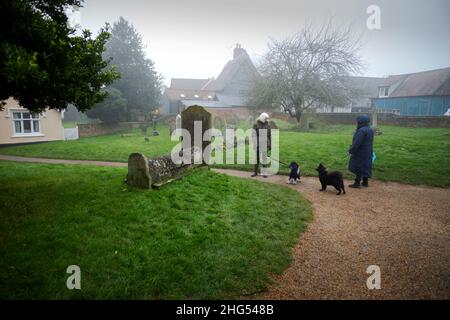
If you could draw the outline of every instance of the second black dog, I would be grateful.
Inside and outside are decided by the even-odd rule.
[[[290,163],[289,168],[290,170],[289,179],[287,183],[290,184],[297,184],[297,182],[300,182],[301,171],[300,166],[294,161]]]
[[[342,191],[344,195],[345,193],[346,195],[344,184],[343,177],[342,173],[338,171],[334,171],[329,173],[328,172],[325,166],[323,166],[321,162],[318,167],[317,166],[316,171],[318,171],[319,177],[320,183],[321,181],[322,189],[319,191],[325,191],[327,187],[327,185],[332,185],[338,191],[337,195],[340,195]]]

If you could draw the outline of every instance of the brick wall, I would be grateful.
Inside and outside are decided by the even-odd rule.
[[[378,126],[386,125],[390,125],[408,127],[442,128],[450,128],[450,116],[402,116],[391,114],[378,114]],[[368,113],[317,113],[313,116],[320,121],[331,123],[340,124],[355,124],[355,120],[358,115]]]
[[[392,114],[378,114],[378,126],[389,125],[408,127],[441,128],[450,128],[450,116],[400,116]],[[104,135],[138,128],[143,122],[125,122],[116,124],[95,123],[91,124],[78,124],[79,137],[84,137]],[[355,124],[355,120],[357,116],[364,113],[316,113],[312,116],[319,121],[334,124]],[[227,123],[232,123],[233,116],[243,119],[248,119],[252,112],[245,108],[219,109],[207,108],[213,117],[227,118]],[[175,117],[171,116],[160,120],[170,125],[173,121],[173,127]],[[291,117],[286,114],[273,114],[273,117],[287,120]]]
[[[207,111],[210,112],[213,118],[217,117],[219,118],[226,119],[227,123],[232,123],[234,117],[245,120],[248,119],[251,114],[251,112],[246,108],[206,108]]]
[[[78,123],[79,137],[83,137],[96,136],[105,135],[132,129],[138,128],[143,123],[139,122],[124,122],[122,123],[111,124],[101,123],[79,124]]]

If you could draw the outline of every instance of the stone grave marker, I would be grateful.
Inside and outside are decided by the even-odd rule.
[[[183,150],[200,150],[204,151],[205,149],[210,143],[209,141],[203,141],[203,137],[205,132],[212,127],[211,120],[211,114],[202,107],[198,105],[194,105],[189,107],[181,113],[181,127],[189,132],[191,137],[190,141],[183,141],[182,146]],[[195,122],[201,122],[201,132],[195,133],[194,126]]]
[[[192,169],[204,165],[203,161],[196,164],[192,161],[199,150],[203,151],[208,145],[209,141],[203,142],[203,136],[205,131],[211,128],[211,114],[200,106],[191,106],[181,113],[181,128],[187,130],[191,135],[191,141],[183,141],[182,150],[189,150],[191,154],[191,162],[177,164],[173,162],[170,154],[149,159],[140,153],[133,153],[129,155],[128,164],[128,172],[126,181],[129,186],[145,189],[150,189],[152,186],[158,188],[167,183],[181,178]],[[194,125],[195,121],[199,121],[202,125],[201,132],[198,132],[199,139],[194,139]]]

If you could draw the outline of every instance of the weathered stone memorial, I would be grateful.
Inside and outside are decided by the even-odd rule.
[[[175,121],[175,129],[181,129],[181,115],[179,114],[177,114]]]
[[[202,107],[197,105],[194,105],[189,107],[181,113],[181,125],[182,129],[186,130],[190,133],[191,141],[183,140],[183,150],[198,149],[204,150],[210,143],[210,141],[203,141],[204,133],[212,127],[211,120],[211,114]],[[198,125],[201,121],[201,131],[197,132],[195,130],[195,125],[196,121]]]
[[[211,115],[202,106],[191,106],[181,113],[181,128],[186,130],[190,133],[191,139],[182,140],[182,150],[180,154],[181,156],[183,151],[189,151],[191,155],[190,160],[185,163],[174,163],[170,154],[163,156],[149,159],[140,153],[131,153],[128,160],[128,173],[126,181],[129,186],[145,189],[158,188],[167,183],[179,179],[197,167],[204,165],[204,162],[196,163],[193,161],[196,156],[196,150],[204,150],[210,142],[208,141],[203,141],[203,136],[205,131],[211,128]],[[196,133],[194,125],[196,121],[201,122],[201,131]],[[200,138],[195,139],[193,135],[200,135]]]

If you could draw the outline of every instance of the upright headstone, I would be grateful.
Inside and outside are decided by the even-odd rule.
[[[181,129],[181,119],[182,119],[180,114],[177,114],[175,121],[175,129]]]
[[[376,128],[378,126],[377,121],[377,109],[374,107],[372,107],[371,110],[372,126],[372,127]]]
[[[372,128],[373,128],[376,135],[381,135],[382,133],[381,128],[378,127],[377,114],[377,108],[374,106],[372,106],[370,112],[371,110],[371,122]]]
[[[189,132],[191,139],[183,140],[183,145],[182,143],[183,150],[201,150],[203,154],[203,152],[210,143],[209,141],[203,141],[204,133],[212,127],[211,120],[211,114],[202,107],[197,105],[194,105],[189,107],[181,113],[181,127]],[[195,127],[196,121],[199,125],[201,122],[201,129],[196,132]]]

